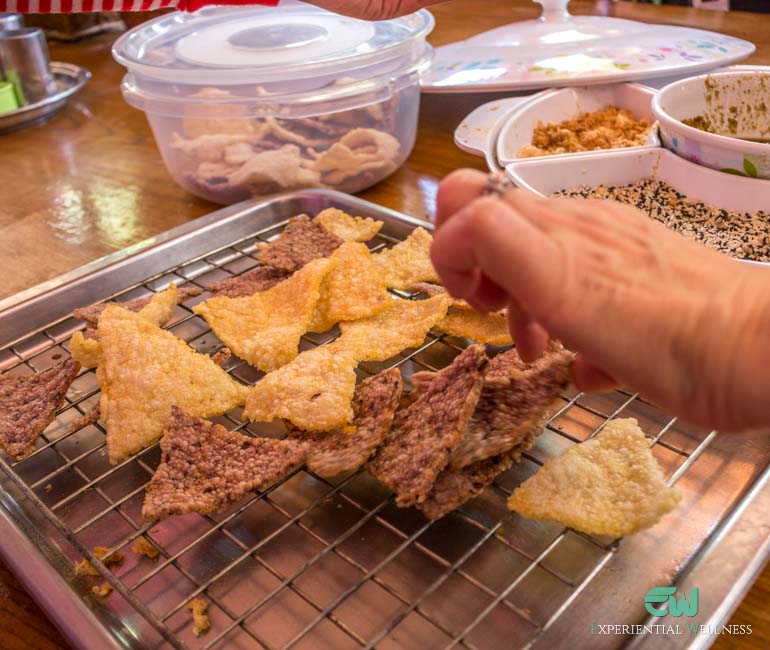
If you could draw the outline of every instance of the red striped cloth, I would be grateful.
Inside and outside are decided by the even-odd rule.
[[[132,0],[0,0],[0,12],[6,12],[26,14],[68,13],[91,12],[113,12],[149,11],[166,8],[175,8],[181,11],[194,11],[208,5],[261,5],[276,6],[280,0]]]

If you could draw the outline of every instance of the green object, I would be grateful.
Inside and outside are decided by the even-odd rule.
[[[21,81],[14,70],[5,70],[5,77],[13,86],[17,103],[17,107],[25,106],[28,103],[25,97]]]
[[[19,106],[15,92],[15,89],[13,84],[9,82],[0,82],[0,113],[4,113],[12,111],[18,108]]]

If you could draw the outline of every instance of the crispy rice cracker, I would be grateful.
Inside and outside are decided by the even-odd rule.
[[[192,311],[204,317],[216,335],[238,356],[263,371],[270,372],[292,361],[297,356],[300,337],[308,330],[321,294],[322,282],[336,264],[328,259],[317,259],[309,263],[289,278],[265,291],[241,298],[215,297],[195,306]]]
[[[270,289],[291,275],[285,271],[268,266],[261,265],[256,268],[238,276],[213,283],[209,287],[212,296],[224,296],[232,298],[247,296]]]
[[[98,340],[98,326],[99,318],[106,308],[112,305],[137,313],[148,322],[162,328],[171,318],[175,310],[176,305],[191,297],[199,295],[203,291],[198,288],[178,290],[172,282],[166,290],[157,293],[150,297],[124,302],[94,304],[73,312],[74,317],[86,320],[87,324],[85,335],[79,331],[72,335],[70,346],[72,356],[84,367],[93,368],[101,364],[102,348]]]
[[[26,376],[0,376],[0,447],[7,455],[20,460],[32,451],[38,437],[53,420],[57,410],[62,404],[66,393],[80,369],[79,363],[72,359],[68,359],[42,372]]]
[[[314,332],[325,332],[339,321],[352,321],[373,316],[385,310],[392,299],[371,260],[371,254],[364,243],[345,242],[329,258],[335,265],[324,279],[313,319],[307,330]]]
[[[451,300],[450,307],[453,307],[461,309],[472,309],[467,301],[452,297],[442,285],[428,282],[417,282],[408,288],[409,291],[418,292],[422,293],[429,297],[444,295],[450,296]]]
[[[305,461],[305,445],[298,441],[267,438],[254,438],[230,431],[219,425],[193,416],[179,408],[173,407],[161,443],[162,456],[161,462],[147,487],[142,513],[145,519],[152,521],[176,514],[197,513],[204,514],[216,512],[250,492],[264,490]]]
[[[139,315],[111,305],[102,314],[99,324],[100,339],[103,347],[103,360],[96,371],[101,388],[100,412],[107,431],[107,448],[110,460],[113,464],[152,443],[160,437],[173,405],[178,406],[197,416],[204,417],[223,414],[244,401],[249,390],[235,381],[208,356],[196,352],[175,335],[148,322]]]
[[[438,331],[453,336],[469,339],[482,344],[489,344],[497,346],[508,346],[513,342],[509,332],[505,316],[499,313],[484,313],[469,309],[458,309],[448,314],[434,327]]]
[[[343,242],[341,238],[329,231],[319,222],[311,219],[306,215],[300,215],[289,220],[286,226],[278,238],[266,246],[262,251],[259,258],[260,263],[293,273],[315,259],[331,255]]]
[[[558,457],[548,460],[539,471],[515,490],[508,501],[508,508],[530,518],[553,521],[590,534],[622,537],[653,526],[661,517],[675,508],[681,496],[676,489],[667,487],[662,469],[654,457],[648,441],[634,419],[617,419],[609,422],[597,436],[571,448]]]
[[[506,471],[516,462],[520,459],[521,450],[517,450],[474,463],[461,469],[446,468],[439,475],[425,501],[417,505],[426,517],[432,520],[438,519],[459,507],[469,500],[481,494],[485,488],[491,484],[497,476]]]
[[[396,289],[406,289],[420,282],[438,282],[439,278],[430,260],[430,248],[433,240],[431,235],[423,227],[418,227],[402,242],[373,256],[373,260],[387,286]]]
[[[421,345],[430,329],[445,316],[449,300],[447,296],[437,296],[426,300],[400,300],[392,299],[387,309],[373,317],[356,321],[340,323],[341,336],[334,344],[337,349],[350,351],[358,361],[379,361],[388,359],[407,348]]]
[[[356,385],[355,360],[348,352],[335,349],[332,344],[303,352],[289,364],[268,374],[255,384],[249,393],[243,415],[251,421],[268,422],[278,418],[288,420],[298,428],[313,431],[329,431],[347,424],[353,419],[352,400]]]
[[[148,319],[160,326],[164,326],[173,314],[174,306],[202,293],[203,289],[194,286],[177,288],[175,285],[171,284],[168,289],[148,297],[123,302],[111,303],[96,303],[74,310],[73,317],[86,321],[86,337],[95,338],[99,317],[106,307],[111,304],[115,304],[131,311],[138,312],[144,309],[154,302],[155,306],[149,309],[145,314]]]
[[[352,216],[336,208],[328,208],[317,214],[315,219],[328,230],[336,235],[341,239],[345,241],[365,242],[373,238],[383,226],[383,222],[367,217],[358,217]]]
[[[395,367],[366,379],[357,386],[353,400],[353,409],[354,417],[352,426],[330,432],[304,431],[292,427],[288,432],[291,437],[308,442],[307,467],[321,477],[332,477],[338,474],[357,470],[370,458],[390,430],[401,395],[403,386],[400,371]]]
[[[452,451],[461,440],[480,395],[483,381],[483,373],[487,360],[482,346],[472,346],[461,353],[450,366],[440,371],[424,394],[407,408],[397,413],[392,427],[385,441],[367,466],[368,471],[381,483],[396,493],[396,504],[402,508],[425,501],[441,471],[446,467]]]

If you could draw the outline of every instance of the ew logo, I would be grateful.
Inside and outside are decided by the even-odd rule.
[[[657,617],[662,617],[668,615],[675,617],[680,617],[683,615],[690,617],[697,615],[698,611],[698,587],[694,588],[690,591],[689,602],[685,594],[680,595],[678,602],[675,595],[677,593],[675,587],[670,586],[668,587],[656,587],[647,592],[645,599],[645,608],[650,615]],[[668,608],[659,608],[654,605],[668,605]]]

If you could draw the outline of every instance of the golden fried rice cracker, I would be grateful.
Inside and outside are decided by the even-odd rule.
[[[444,317],[434,328],[438,331],[453,336],[469,339],[482,344],[489,344],[497,346],[510,346],[513,342],[509,332],[505,316],[496,312],[484,313],[469,309],[457,309]]]
[[[192,416],[181,409],[173,406],[161,443],[161,462],[147,487],[142,513],[143,517],[152,521],[176,514],[197,513],[204,514],[216,512],[250,492],[264,490],[305,462],[305,445],[298,441],[267,438],[254,438],[230,431],[220,425]]]
[[[165,325],[173,314],[173,305],[169,305],[170,298],[174,295],[177,305],[193,297],[200,295],[204,291],[200,287],[190,286],[177,289],[174,285],[170,285],[168,292],[157,293],[152,296],[116,303],[96,303],[73,310],[73,317],[86,321],[86,338],[95,338],[99,317],[106,307],[111,304],[116,304],[121,307],[136,312],[140,311],[156,300],[156,307],[144,314],[150,319],[150,314],[154,312],[160,302],[166,305],[166,310],[160,310],[160,316],[152,321],[161,326]],[[166,314],[165,321],[162,317]]]
[[[418,282],[408,288],[409,291],[424,293],[427,297],[431,297],[439,295],[450,295],[446,289],[446,288],[438,284],[427,282]],[[453,307],[463,309],[472,309],[467,301],[462,299],[456,298],[450,296],[452,300],[450,306]]]
[[[677,490],[666,486],[663,470],[654,457],[649,444],[634,418],[611,420],[597,436],[573,447],[558,457],[547,461],[539,471],[516,489],[508,500],[508,508],[530,518],[553,521],[590,534],[622,537],[653,526],[664,515],[674,509],[682,496]]]
[[[390,295],[373,264],[370,252],[364,243],[346,242],[337,249],[329,259],[334,263],[334,267],[326,276],[321,287],[320,295],[313,319],[307,330],[314,332],[325,332],[339,321],[351,321],[373,316],[385,310],[391,301]]]
[[[407,289],[417,283],[422,282],[438,282],[439,278],[430,260],[430,248],[433,240],[431,235],[423,227],[418,227],[402,242],[373,256],[374,262],[387,286],[396,289]]]
[[[437,296],[426,300],[407,300],[391,299],[388,308],[376,316],[361,320],[340,323],[341,337],[333,344],[337,349],[349,351],[359,361],[382,361],[390,358],[407,348],[421,345],[429,330],[443,318],[448,308],[449,300],[448,296]]]
[[[251,421],[269,422],[275,419],[286,419],[302,430],[329,431],[347,424],[354,418],[351,403],[356,386],[355,360],[348,352],[336,349],[332,344],[303,352],[289,364],[268,374],[255,384],[249,393],[243,415]]]
[[[195,313],[203,316],[217,336],[238,356],[263,371],[270,372],[292,361],[297,356],[300,337],[307,331],[321,295],[322,283],[336,263],[324,258],[311,261],[290,277],[268,290],[245,297],[231,298],[224,296],[214,297],[192,308]]]
[[[383,222],[367,217],[360,217],[352,216],[336,208],[328,208],[317,214],[315,220],[320,222],[323,226],[344,241],[363,242],[370,240],[378,233],[383,226]]]
[[[86,338],[82,331],[78,331],[73,334],[70,343],[70,352],[73,358],[85,368],[95,368],[102,362],[102,346],[100,342],[97,338]]]
[[[123,303],[109,303],[95,304],[72,312],[75,316],[86,320],[88,324],[85,335],[79,331],[72,336],[70,348],[72,356],[83,366],[89,368],[95,368],[101,363],[102,349],[98,339],[98,324],[100,316],[108,306],[115,306],[135,312],[149,323],[162,327],[171,319],[180,298],[186,299],[201,293],[201,291],[178,291],[176,286],[172,282],[166,290],[156,293],[150,298],[145,298]],[[94,335],[89,337],[89,331]]]
[[[157,440],[162,433],[174,404],[196,416],[205,417],[223,414],[244,401],[249,390],[235,381],[208,356],[196,352],[183,341],[170,332],[163,330],[136,314],[111,305],[102,314],[99,324],[100,339],[103,349],[103,360],[96,372],[102,390],[100,404],[101,418],[107,428],[107,448],[110,460],[114,464]]]

